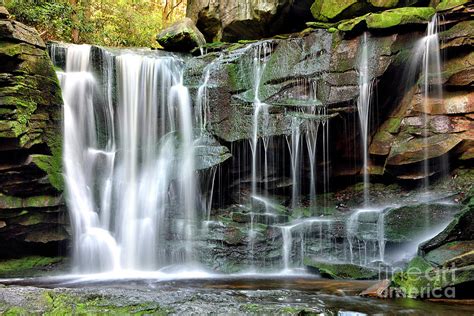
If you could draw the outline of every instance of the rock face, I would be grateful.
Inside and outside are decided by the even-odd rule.
[[[62,99],[58,81],[43,42],[35,30],[15,21],[9,19],[2,6],[0,21],[0,57],[2,61],[0,70],[0,257],[27,254],[55,254],[58,250],[58,246],[64,247],[64,242],[68,237],[66,230],[68,224],[60,193],[62,189],[60,124]]]
[[[201,47],[207,42],[202,34],[196,27],[191,19],[186,18],[181,21],[175,23],[169,27],[161,31],[157,36],[157,40],[160,45],[165,49],[171,51],[184,52],[188,52],[197,47]]]
[[[473,252],[474,242],[474,200],[471,189],[470,196],[472,197],[467,199],[463,211],[459,213],[445,229],[436,236],[420,245],[419,250],[419,256],[413,259],[405,270],[394,275],[392,287],[396,288],[407,296],[417,298],[426,295],[426,290],[433,291],[444,289],[455,288],[456,298],[471,295],[467,289],[466,284],[471,284],[474,280],[474,256]]]
[[[234,0],[230,1],[224,0],[189,0],[188,2],[186,15],[193,20],[205,36],[208,41],[235,41],[241,39],[257,39],[262,38],[291,30],[292,25],[301,28],[304,22],[309,20],[310,16],[309,8],[311,4],[311,0],[299,0],[295,1],[281,0],[252,0],[238,1]]]

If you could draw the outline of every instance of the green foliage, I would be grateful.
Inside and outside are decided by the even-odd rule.
[[[73,14],[74,10],[68,1],[62,0],[53,1],[43,0],[6,0],[5,4],[10,13],[14,15],[16,19],[28,25],[37,27],[39,32],[47,39],[52,39],[68,41],[71,37],[71,32],[74,24],[71,18]]]
[[[183,17],[185,12],[185,1],[168,0],[164,6],[162,1],[152,0],[58,0],[54,1],[44,0],[6,0],[6,5],[11,14],[19,21],[38,29],[43,39],[118,47],[127,46],[157,46],[155,39],[156,35],[162,28]]]

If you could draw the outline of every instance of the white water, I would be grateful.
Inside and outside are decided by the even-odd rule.
[[[424,125],[424,156],[423,165],[424,183],[425,191],[428,191],[429,181],[429,177],[431,173],[429,162],[430,155],[428,143],[428,138],[430,133],[429,128],[429,123],[430,117],[429,113],[430,99],[442,100],[443,96],[441,82],[441,62],[438,31],[438,16],[434,15],[431,21],[428,23],[426,36],[422,39],[423,59],[422,76],[423,80],[424,108],[423,113]]]
[[[90,46],[72,46],[67,47],[66,73],[60,73],[64,102],[64,158],[67,201],[73,223],[74,243],[74,262],[79,272],[97,272],[123,270],[154,270],[167,264],[193,261],[193,238],[197,219],[196,188],[191,100],[187,89],[181,82],[181,62],[172,57],[126,53],[113,58],[106,56],[104,65],[107,79],[104,105],[94,102],[98,95],[98,86],[91,73],[90,56]],[[171,203],[178,212],[170,222],[167,218]],[[112,88],[115,83],[118,91],[116,105],[112,104]],[[112,68],[113,63],[116,68],[116,82],[112,82]],[[169,241],[176,243],[173,247],[166,246]],[[107,132],[99,135],[98,130]]]
[[[359,61],[359,96],[357,104],[361,130],[363,158],[363,166],[362,170],[364,189],[364,207],[369,203],[369,184],[368,161],[368,140],[369,116],[370,102],[372,94],[372,85],[369,70],[369,63],[368,40],[367,32],[365,32],[362,37],[361,50]]]
[[[259,142],[259,133],[267,128],[268,122],[268,105],[260,101],[260,90],[261,82],[266,66],[268,60],[268,56],[272,49],[271,42],[261,42],[254,47],[253,58],[253,90],[254,96],[253,105],[254,109],[253,120],[253,129],[251,142],[250,142],[252,154],[251,189],[252,197],[257,195],[258,160],[259,156],[258,144]],[[268,139],[264,138],[264,158],[266,162]],[[259,123],[262,116],[265,124],[262,128]],[[266,169],[264,171],[264,177],[268,174]]]

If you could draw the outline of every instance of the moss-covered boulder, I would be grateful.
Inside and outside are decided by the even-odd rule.
[[[42,39],[35,30],[11,19],[5,9],[1,6],[0,25],[0,58],[3,62],[0,66],[0,219],[0,256],[5,258],[33,254],[55,255],[66,246],[69,235],[67,231],[68,222],[61,195],[63,185],[61,159],[61,137],[62,101],[59,83]]]
[[[380,13],[373,13],[367,16],[365,20],[369,29],[383,29],[408,24],[412,24],[423,23],[429,21],[436,11],[430,7],[405,7],[395,9],[387,10]]]
[[[188,18],[184,18],[184,19],[173,24],[169,27],[161,31],[157,36],[157,42],[165,49],[170,51],[183,52],[188,52],[197,47],[203,46],[206,42],[204,37],[194,24],[192,20]]]
[[[378,270],[365,267],[353,264],[345,263],[338,263],[319,261],[313,260],[309,258],[304,258],[304,265],[310,269],[315,271],[321,274],[321,276],[333,279],[342,279],[363,280],[367,280],[376,279],[378,276]]]

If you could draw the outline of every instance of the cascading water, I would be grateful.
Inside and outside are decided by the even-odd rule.
[[[67,200],[70,211],[74,237],[73,257],[80,270],[87,272],[113,270],[120,268],[120,249],[115,240],[108,230],[110,221],[109,211],[110,201],[107,201],[109,190],[105,187],[99,189],[104,195],[99,201],[108,208],[100,216],[96,211],[95,190],[96,186],[95,179],[97,170],[102,170],[105,181],[96,185],[108,185],[110,173],[115,159],[115,153],[99,148],[93,96],[97,86],[91,72],[89,61],[91,46],[70,46],[67,51],[67,58],[66,72],[58,73],[63,93],[64,107],[64,150],[63,157],[67,190]],[[103,168],[96,170],[96,164],[103,164]]]
[[[423,103],[424,133],[424,151],[423,170],[425,191],[428,191],[429,181],[429,177],[431,174],[429,163],[430,153],[428,143],[430,132],[429,130],[430,126],[429,122],[430,118],[429,111],[430,103],[433,99],[439,102],[443,100],[441,72],[441,61],[439,41],[438,30],[438,16],[434,15],[429,23],[428,23],[426,36],[422,40],[423,58],[422,62],[423,62],[422,70],[424,102]],[[444,161],[443,164],[447,165],[448,161]]]
[[[187,88],[182,85],[181,61],[173,57],[156,54],[141,54],[126,53],[112,58],[107,55],[103,66],[108,75],[114,71],[109,67],[115,66],[116,81],[112,81],[113,76],[107,75],[105,102],[94,102],[101,97],[92,73],[90,46],[67,46],[66,73],[60,73],[64,102],[64,154],[67,200],[73,224],[75,237],[74,254],[75,262],[79,270],[85,272],[96,272],[122,269],[139,270],[152,270],[168,264],[193,261],[193,239],[197,219],[196,180],[191,102]],[[112,106],[112,86],[117,86],[117,102]],[[174,216],[170,216],[169,212],[175,212]],[[102,54],[109,53],[101,49]]]
[[[364,190],[364,204],[366,207],[369,202],[369,185],[368,162],[368,155],[369,111],[372,94],[372,85],[369,70],[368,36],[366,31],[362,36],[361,51],[359,61],[359,97],[357,103],[357,107],[359,116],[361,131],[363,158],[363,166],[362,170]]]
[[[262,42],[254,47],[253,64],[253,74],[254,78],[253,87],[254,98],[253,103],[254,110],[253,119],[253,130],[251,142],[250,142],[252,154],[252,171],[251,188],[252,196],[257,196],[257,180],[259,151],[258,148],[259,135],[260,129],[265,129],[268,124],[268,105],[260,101],[260,90],[261,82],[265,69],[268,58],[268,56],[272,49],[271,42]],[[266,159],[268,144],[268,137],[263,136],[265,161]],[[263,128],[259,125],[260,117],[262,117],[265,125]],[[264,175],[267,175],[267,170],[264,170]]]

